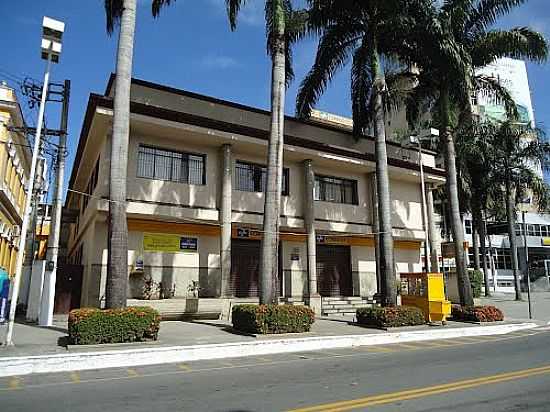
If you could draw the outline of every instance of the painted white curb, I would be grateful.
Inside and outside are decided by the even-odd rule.
[[[519,324],[497,325],[461,328],[450,328],[425,331],[396,332],[373,335],[353,335],[279,339],[232,343],[146,348],[33,356],[0,358],[0,377],[8,376],[108,368],[138,366],[238,357],[321,350],[337,348],[402,343],[406,342],[488,335],[501,335],[520,330],[535,328],[537,323],[521,323]]]

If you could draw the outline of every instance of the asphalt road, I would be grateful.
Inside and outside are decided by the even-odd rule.
[[[0,411],[159,411],[282,411],[286,410],[319,411],[373,410],[382,411],[550,411],[550,327],[502,336],[455,339],[339,350],[198,362],[127,369],[108,369],[70,373],[0,378]]]

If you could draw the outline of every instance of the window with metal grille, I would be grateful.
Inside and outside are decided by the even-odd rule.
[[[237,161],[235,167],[235,190],[251,192],[265,192],[267,177],[266,167],[264,166],[246,162]],[[283,168],[282,193],[283,196],[288,196],[289,192],[289,168]]]
[[[180,152],[148,146],[140,145],[138,155],[137,177],[159,180],[163,180],[189,184],[202,185],[206,184],[205,167],[205,155],[195,154]]]
[[[314,199],[320,201],[358,205],[357,188],[357,181],[334,177],[315,175]]]

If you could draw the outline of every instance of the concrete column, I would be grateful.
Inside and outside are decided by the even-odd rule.
[[[229,286],[231,267],[231,249],[232,227],[232,158],[231,145],[225,143],[221,149],[221,155],[222,159],[221,166],[221,188],[220,207],[219,220],[221,227],[220,250],[221,282],[220,289],[221,297],[228,297],[229,293]]]
[[[304,180],[305,186],[303,204],[303,208],[305,229],[307,233],[308,278],[308,297],[309,305],[319,316],[321,313],[321,300],[318,289],[316,266],[316,237],[314,207],[314,192],[315,178],[312,160],[304,160]]]
[[[440,272],[438,256],[438,241],[437,230],[434,219],[435,214],[434,214],[433,191],[433,187],[428,187],[427,194],[427,210],[428,228],[429,234],[428,234],[430,245],[430,272]]]

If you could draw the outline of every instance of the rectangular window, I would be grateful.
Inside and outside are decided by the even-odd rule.
[[[466,219],[464,222],[465,230],[466,234],[472,234],[472,220]]]
[[[536,230],[535,225],[528,224],[527,227],[527,236],[536,236]]]
[[[235,190],[250,192],[265,192],[267,177],[267,171],[265,166],[255,164],[241,161],[237,161],[235,167]],[[282,190],[282,196],[289,196],[289,169],[284,167],[283,171]]]
[[[206,184],[205,165],[205,155],[200,155],[175,151],[140,145],[138,155],[137,177],[144,178],[200,185]]]
[[[315,175],[314,199],[320,201],[358,205],[357,192],[357,181],[334,177]]]

